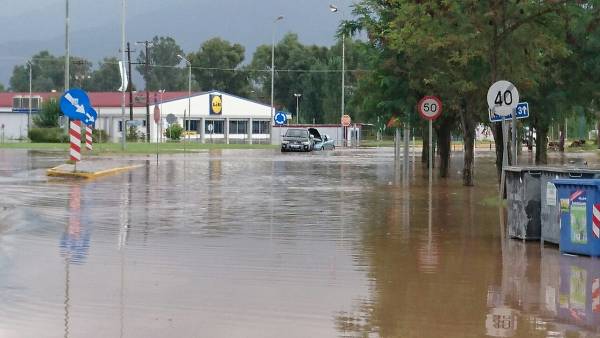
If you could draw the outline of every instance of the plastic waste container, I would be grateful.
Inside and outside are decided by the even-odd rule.
[[[552,181],[557,188],[558,202],[560,209],[560,236],[559,247],[561,252],[594,256],[600,256],[600,179],[561,179]]]
[[[541,222],[540,218],[541,198],[540,185],[541,171],[539,167],[525,167],[509,166],[504,168],[506,175],[508,230],[509,237],[529,240],[540,239],[541,233]]]
[[[595,333],[600,324],[600,262],[595,258],[560,255],[560,262],[559,295],[556,300],[557,316],[560,320],[570,324],[575,324],[579,332],[584,331],[587,329]]]
[[[560,236],[560,209],[556,195],[556,188],[551,180],[572,178],[577,179],[582,178],[586,179],[595,178],[600,178],[600,170],[572,168],[540,167],[541,173],[540,183],[541,189],[541,240],[549,243],[559,244]]]

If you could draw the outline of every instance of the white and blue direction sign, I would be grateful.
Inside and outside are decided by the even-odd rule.
[[[529,106],[527,102],[520,102],[515,109],[516,113],[516,118],[519,119],[528,118],[529,116]],[[501,122],[503,118],[503,117],[493,113],[489,110],[489,116],[490,122]],[[505,119],[508,120],[512,119],[512,113],[507,116],[505,116]]]
[[[274,119],[275,124],[280,125],[284,125],[287,121],[287,117],[285,113],[280,111],[275,114]]]
[[[87,125],[91,125],[95,123],[97,116],[97,112],[92,107],[88,96],[83,90],[75,88],[67,90],[65,93],[60,99],[60,107],[64,115],[74,120],[80,120]]]

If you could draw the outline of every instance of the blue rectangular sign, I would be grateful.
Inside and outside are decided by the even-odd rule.
[[[517,119],[528,118],[529,116],[529,106],[527,102],[522,102],[517,105],[516,110],[516,117]],[[489,116],[490,122],[501,122],[503,118],[504,117],[498,116],[500,115],[492,114],[490,111]],[[504,118],[507,120],[511,120],[512,118],[512,114],[509,115]]]

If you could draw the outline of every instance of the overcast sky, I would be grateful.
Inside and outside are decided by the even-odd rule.
[[[132,42],[149,39],[156,35],[174,37],[186,52],[197,50],[203,41],[216,36],[245,45],[249,59],[257,45],[270,43],[273,18],[282,15],[286,18],[276,24],[276,38],[280,38],[285,32],[296,32],[303,43],[330,45],[334,43],[336,29],[342,15],[329,13],[327,0],[127,0],[127,40]],[[64,26],[65,0],[0,0],[0,19],[2,23],[0,37],[0,82],[6,86],[15,64],[23,64],[31,55],[46,48],[56,55],[64,55]],[[119,56],[120,37],[121,0],[70,0],[71,54],[84,57],[96,62],[106,56]],[[338,0],[333,2],[349,14],[351,0]]]

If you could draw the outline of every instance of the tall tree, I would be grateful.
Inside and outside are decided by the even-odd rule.
[[[152,39],[149,51],[149,58],[150,62],[148,75],[145,71],[146,54],[142,45],[137,45],[142,49],[138,56],[136,70],[142,75],[149,90],[156,90],[165,89],[169,91],[175,91],[186,90],[188,87],[188,81],[187,70],[179,66],[181,62],[177,55],[183,55],[183,51],[174,39],[170,37],[160,37],[156,36]]]
[[[0,92],[4,92],[5,90],[5,88],[3,84],[1,82],[0,85]]]
[[[91,73],[91,78],[86,82],[85,89],[92,91],[116,91],[121,85],[121,77],[118,64],[119,60],[115,57],[107,57],[98,63],[98,68]]]
[[[51,91],[53,90],[62,91],[64,84],[64,56],[57,57],[51,54],[47,51],[42,51],[31,57],[32,83],[32,87],[33,91]],[[89,73],[90,75],[92,63],[83,58],[79,57],[71,57],[70,62],[70,83],[74,86],[83,86]],[[29,62],[24,64],[15,66],[10,81],[10,89],[13,91],[19,91],[23,92],[29,90]]]
[[[428,93],[438,94],[444,100],[446,111],[459,121],[465,144],[463,179],[465,185],[473,185],[473,169],[475,126],[487,118],[485,94],[490,84],[502,78],[511,80],[524,93],[534,93],[544,80],[545,70],[551,62],[566,58],[568,52],[561,37],[561,22],[559,14],[573,4],[563,1],[534,2],[530,1],[511,2],[502,0],[488,1],[441,2],[430,0],[416,2],[410,1],[383,2],[376,0],[364,0],[355,6],[356,21],[348,23],[353,29],[365,29],[373,46],[403,57],[401,76],[408,84],[410,90],[419,96]],[[502,136],[496,127],[497,163],[501,168],[502,148]],[[574,6],[583,6],[579,2]]]
[[[239,44],[232,44],[228,41],[218,38],[214,38],[205,41],[197,52],[189,54],[189,58],[193,66],[192,72],[196,81],[202,90],[219,90],[238,95],[247,95],[249,91],[249,85],[247,73],[240,68],[244,60],[245,48]]]
[[[297,34],[288,33],[275,45],[275,61],[274,104],[277,108],[295,112],[296,99],[294,93],[302,94],[300,107],[301,115],[301,122],[333,123],[339,122],[341,105],[341,41],[331,48],[313,45],[304,45],[299,40]],[[270,102],[271,78],[271,45],[263,45],[258,47],[249,66],[251,82],[257,86],[260,97],[264,98],[264,102]],[[356,87],[356,78],[361,74],[353,69],[365,64],[364,44],[346,38],[346,69],[352,69],[346,72],[346,112],[350,113],[354,112],[352,105],[352,93]]]

